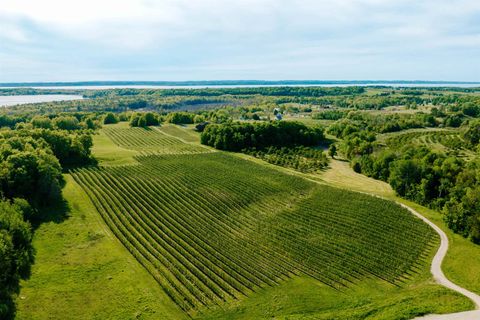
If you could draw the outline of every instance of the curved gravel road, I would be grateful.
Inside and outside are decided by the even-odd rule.
[[[441,243],[439,248],[433,259],[431,267],[431,272],[436,282],[465,296],[472,300],[475,304],[476,310],[472,311],[441,315],[430,315],[416,318],[414,319],[444,320],[448,319],[457,320],[469,320],[480,319],[480,296],[466,289],[459,286],[447,279],[442,270],[441,265],[448,249],[448,238],[444,231],[425,217],[410,207],[399,202],[398,204],[410,211],[414,215],[421,219],[435,230],[439,235],[441,239]]]

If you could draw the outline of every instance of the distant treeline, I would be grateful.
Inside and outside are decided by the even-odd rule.
[[[11,87],[40,87],[45,86],[49,87],[54,86],[128,86],[136,85],[141,86],[214,86],[253,85],[359,85],[404,84],[408,85],[423,84],[437,85],[456,84],[478,84],[480,87],[480,82],[474,82],[454,81],[450,82],[444,81],[399,80],[202,80],[198,81],[90,81],[68,82],[22,82],[0,83],[0,86]],[[387,86],[377,86],[380,87],[389,87]],[[418,87],[422,89],[426,87]]]
[[[225,88],[201,88],[193,89],[189,88],[183,89],[135,89],[131,88],[100,90],[91,90],[84,96],[95,98],[95,97],[114,96],[154,95],[165,96],[200,96],[247,95],[282,96],[297,96],[316,97],[325,96],[350,95],[361,94],[365,92],[365,88],[352,86],[353,87],[291,87],[286,86],[282,87],[247,87]]]
[[[83,95],[86,90],[72,89],[45,89],[23,88],[0,88],[0,96],[17,95],[46,95],[57,94],[70,95],[68,94],[75,95]]]

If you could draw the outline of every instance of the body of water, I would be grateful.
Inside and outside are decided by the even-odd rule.
[[[46,89],[95,90],[118,89],[126,88],[139,89],[194,89],[217,88],[244,88],[275,87],[339,87],[362,86],[376,86],[399,87],[450,87],[467,88],[480,87],[480,83],[390,83],[359,83],[319,84],[276,84],[268,85],[270,84],[262,85],[96,85],[80,86],[53,86],[31,87],[35,89]]]
[[[4,107],[25,104],[45,102],[59,101],[74,100],[79,100],[84,98],[79,95],[71,95],[55,94],[50,95],[18,95],[4,96],[0,96],[0,107]]]

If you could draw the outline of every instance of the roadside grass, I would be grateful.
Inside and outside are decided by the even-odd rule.
[[[305,277],[294,277],[277,286],[263,289],[242,301],[235,302],[221,308],[211,309],[202,314],[197,318],[206,320],[223,319],[245,320],[250,319],[347,319],[410,319],[416,316],[432,313],[446,313],[470,309],[471,305],[468,300],[439,286],[426,282],[418,284],[412,284],[405,287],[394,287],[383,282],[374,280],[368,280],[342,292],[338,291],[326,286],[311,278]]]
[[[168,298],[148,272],[141,266],[112,234],[101,218],[81,187],[77,185],[69,175],[65,175],[67,183],[63,191],[64,198],[69,202],[65,218],[61,221],[51,218],[52,221],[41,224],[35,232],[33,244],[36,250],[36,259],[30,279],[21,282],[21,290],[17,300],[17,319],[24,319],[182,319],[186,317]],[[53,217],[58,214],[54,208],[49,214]]]

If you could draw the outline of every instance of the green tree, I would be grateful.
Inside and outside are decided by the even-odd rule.
[[[113,124],[118,123],[119,120],[118,119],[115,114],[114,114],[110,112],[106,114],[103,121],[104,124]]]
[[[468,127],[464,133],[463,136],[471,145],[477,145],[480,141],[480,120],[474,120],[469,123]]]
[[[20,206],[11,204],[8,200],[0,200],[0,319],[6,319],[12,316],[14,311],[14,305],[10,296],[18,291],[19,280],[28,277],[30,271],[30,267],[33,262],[34,256],[34,250],[31,243],[32,239],[32,232],[30,224],[23,219],[23,212]]]
[[[331,144],[329,147],[328,152],[329,156],[333,159],[337,154],[337,149],[335,144]]]
[[[78,119],[72,116],[59,116],[53,120],[53,123],[56,128],[64,130],[77,130],[81,128],[79,124],[79,123]]]

